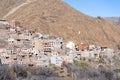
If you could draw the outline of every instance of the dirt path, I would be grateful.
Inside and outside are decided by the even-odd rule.
[[[24,6],[30,3],[36,1],[34,0],[27,0],[26,2],[14,8],[3,17],[4,19],[8,17],[8,16],[12,14],[16,11],[23,6]]]

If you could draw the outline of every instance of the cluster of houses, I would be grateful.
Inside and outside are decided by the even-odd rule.
[[[4,20],[0,20],[0,63],[3,64],[7,64],[11,66],[12,65],[16,64],[28,66],[48,66],[51,64],[55,65],[56,66],[60,66],[64,63],[63,62],[69,63],[73,63],[75,59],[77,60],[81,58],[82,57],[88,59],[95,58],[99,58],[99,56],[105,56],[109,58],[112,58],[114,55],[114,50],[109,48],[97,46],[93,45],[83,44],[82,43],[76,46],[74,42],[70,41],[66,43],[64,42],[62,37],[57,37],[57,38],[49,36],[49,35],[42,34],[37,32],[25,30],[20,27],[20,23],[19,22],[15,22],[15,24],[10,24]]]

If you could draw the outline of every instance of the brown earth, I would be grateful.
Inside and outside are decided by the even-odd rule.
[[[24,0],[0,0],[0,18],[1,18],[11,10],[15,7],[16,7],[26,1]]]
[[[106,21],[102,18],[98,17],[99,18],[94,18],[86,15],[76,10],[67,4],[60,0],[37,0],[21,7],[14,12],[13,14],[9,15],[6,19],[9,21],[13,20],[17,20],[20,21],[23,27],[30,30],[34,30],[38,31],[42,33],[49,34],[53,36],[60,36],[64,38],[66,42],[67,41],[70,40],[77,41],[80,39],[81,42],[86,43],[101,45],[102,46],[113,47],[115,48],[119,43],[120,45],[120,31],[119,27],[110,23]],[[13,0],[11,1],[15,1],[17,0]],[[77,33],[81,32],[80,33],[80,34]],[[8,5],[11,6],[13,5]]]

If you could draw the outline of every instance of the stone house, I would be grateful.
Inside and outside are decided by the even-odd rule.
[[[20,27],[20,25],[21,25],[19,21],[15,20],[13,20],[9,23],[13,26],[16,27]]]
[[[99,54],[104,57],[112,59],[113,56],[114,58],[115,52],[113,49],[107,48],[108,49],[103,49],[105,50],[101,52],[103,53]]]
[[[13,44],[17,41],[13,38],[10,38],[7,40],[9,44]]]
[[[50,42],[48,40],[44,39],[38,39],[40,40],[35,40],[34,47],[35,50],[38,50],[44,52],[46,54],[50,54],[52,51],[52,46]]]
[[[50,60],[51,64],[54,64],[56,66],[62,67],[61,66],[63,62],[63,61],[62,57],[58,56],[56,56],[58,57],[52,56]]]
[[[62,68],[58,68],[56,71],[57,75],[60,77],[67,77],[68,75],[68,71],[66,67],[60,67]]]
[[[9,25],[9,24],[6,20],[2,19],[0,19],[0,24]]]
[[[45,55],[36,55],[35,59],[34,60],[34,64],[37,66],[49,66],[50,57]]]
[[[0,39],[6,40],[10,37],[9,36],[8,30],[1,30],[0,28]]]
[[[68,55],[61,56],[64,62],[67,63],[73,63],[73,58],[74,60],[75,56],[74,54],[66,54]]]
[[[84,51],[85,50],[89,50],[89,44],[85,44],[81,43],[82,44],[77,44],[76,46],[76,50],[80,50]]]

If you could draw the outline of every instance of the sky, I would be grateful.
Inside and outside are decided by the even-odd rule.
[[[110,16],[115,17],[116,17],[120,16],[120,0],[64,0],[64,2],[65,2],[73,7],[81,12],[90,16],[96,17],[97,16],[108,17],[112,17]]]

